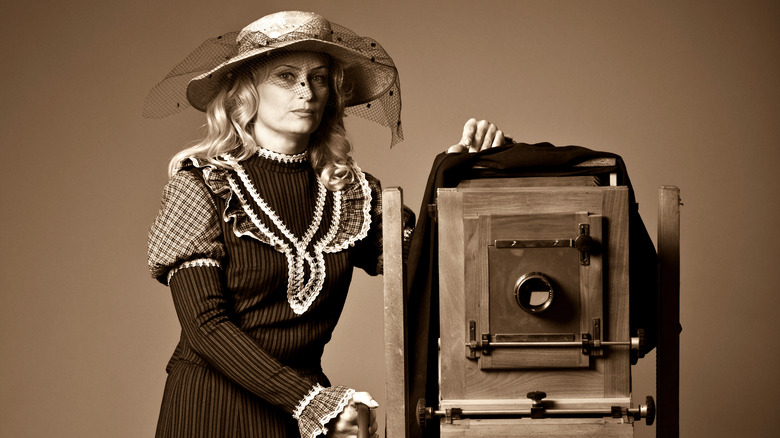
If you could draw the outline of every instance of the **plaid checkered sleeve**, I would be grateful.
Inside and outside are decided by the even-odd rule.
[[[293,414],[293,417],[298,420],[299,432],[302,438],[313,438],[327,435],[328,431],[327,427],[330,422],[341,414],[351,401],[355,392],[353,389],[342,386],[327,387],[323,387],[317,384],[304,399],[302,399]]]
[[[382,190],[380,182],[369,174],[365,174],[371,191],[370,213],[372,222],[371,229],[366,238],[356,246],[360,256],[356,258],[356,265],[364,270],[370,275],[383,274],[383,243],[382,220]],[[404,226],[403,233],[403,255],[405,261],[408,256],[416,218],[414,212],[407,206],[403,206],[403,214],[402,218]],[[359,212],[349,211],[346,212],[345,220],[360,220]]]
[[[163,190],[161,207],[149,233],[148,250],[148,263],[151,275],[162,283],[167,284],[169,270],[176,269],[184,263],[197,260],[202,264],[219,265],[225,254],[224,246],[220,238],[221,234],[218,210],[209,190],[200,176],[194,171],[180,171],[171,178]]]
[[[366,237],[355,244],[355,250],[358,255],[355,259],[355,265],[365,271],[370,275],[378,275],[383,273],[383,259],[382,255],[383,241],[381,214],[382,210],[381,185],[379,181],[371,175],[366,173],[366,180],[370,189],[371,200],[370,205],[365,205],[370,215],[371,226]],[[345,215],[341,220],[345,222],[354,221],[358,223],[362,222],[364,212],[347,209]]]

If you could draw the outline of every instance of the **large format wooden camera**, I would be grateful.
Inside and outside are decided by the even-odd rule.
[[[618,183],[614,174],[574,176],[468,179],[454,187],[438,189],[435,206],[435,225],[438,237],[439,377],[439,402],[409,400],[407,350],[409,341],[404,316],[404,272],[399,235],[401,195],[397,189],[385,190],[385,266],[388,438],[408,436],[409,412],[415,412],[420,427],[437,429],[442,437],[507,437],[552,436],[632,437],[635,422],[653,423],[657,411],[652,396],[637,404],[632,403],[631,366],[647,349],[644,329],[632,323],[639,301],[632,297],[631,264],[636,261],[632,253],[629,188]],[[671,227],[669,235],[658,240],[676,248],[679,230],[679,190],[663,187],[660,226]],[[579,165],[604,167],[604,163],[583,163]]]

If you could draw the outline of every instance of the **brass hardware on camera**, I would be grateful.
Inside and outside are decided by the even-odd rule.
[[[580,235],[574,239],[573,246],[576,250],[580,251],[580,265],[590,265],[590,253],[596,249],[596,243],[590,235],[590,228],[588,224],[580,224]]]
[[[544,392],[540,391],[534,391],[527,393],[527,398],[532,401],[531,414],[531,418],[536,419],[544,418],[545,409],[543,405],[542,400],[548,395]]]
[[[495,240],[495,248],[553,248],[570,247],[576,249],[580,252],[580,264],[586,266],[590,264],[590,254],[598,250],[598,244],[590,235],[590,225],[584,223],[579,225],[580,234],[575,239],[549,239],[545,240],[535,239],[523,239],[513,240],[505,239]]]
[[[531,403],[530,409],[497,409],[493,410],[471,409],[465,409],[454,407],[436,410],[427,406],[425,399],[419,399],[417,403],[417,423],[424,431],[428,422],[436,418],[444,418],[445,424],[451,424],[458,419],[483,417],[518,418],[529,417],[533,420],[556,417],[601,417],[624,418],[630,422],[636,422],[644,419],[648,426],[653,424],[656,416],[656,406],[652,396],[646,396],[646,404],[634,407],[608,406],[601,408],[550,408],[545,406],[544,400],[548,395],[542,391],[533,391],[526,394]],[[548,405],[554,406],[558,404],[555,400],[551,400]]]
[[[638,405],[637,408],[629,408],[627,414],[632,416],[634,421],[640,421],[643,417],[646,421],[646,425],[651,426],[654,422],[656,414],[656,407],[654,399],[652,396],[646,396],[646,405]]]
[[[508,335],[483,333],[477,341],[476,321],[469,321],[469,341],[466,345],[467,349],[467,357],[471,359],[477,359],[479,354],[484,355],[489,355],[493,349],[502,348],[525,348],[538,347],[561,348],[581,348],[583,355],[596,356],[603,356],[603,347],[622,346],[628,346],[633,351],[640,351],[643,347],[643,329],[639,330],[641,336],[633,337],[627,341],[601,341],[601,318],[593,318],[593,333],[581,333],[581,341],[575,341],[573,335],[559,334],[544,334]]]

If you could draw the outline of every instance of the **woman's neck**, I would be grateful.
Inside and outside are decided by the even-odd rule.
[[[309,135],[283,135],[276,132],[266,130],[262,132],[254,131],[254,139],[258,147],[272,151],[280,154],[291,155],[302,153],[307,149],[309,141]]]

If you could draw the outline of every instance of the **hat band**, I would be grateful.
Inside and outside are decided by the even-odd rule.
[[[298,31],[290,32],[282,34],[277,37],[271,37],[264,33],[259,31],[249,32],[242,36],[239,47],[239,54],[245,53],[258,48],[266,47],[270,45],[286,42],[314,39],[323,41],[330,42],[330,32],[324,30],[318,33],[313,33]]]

